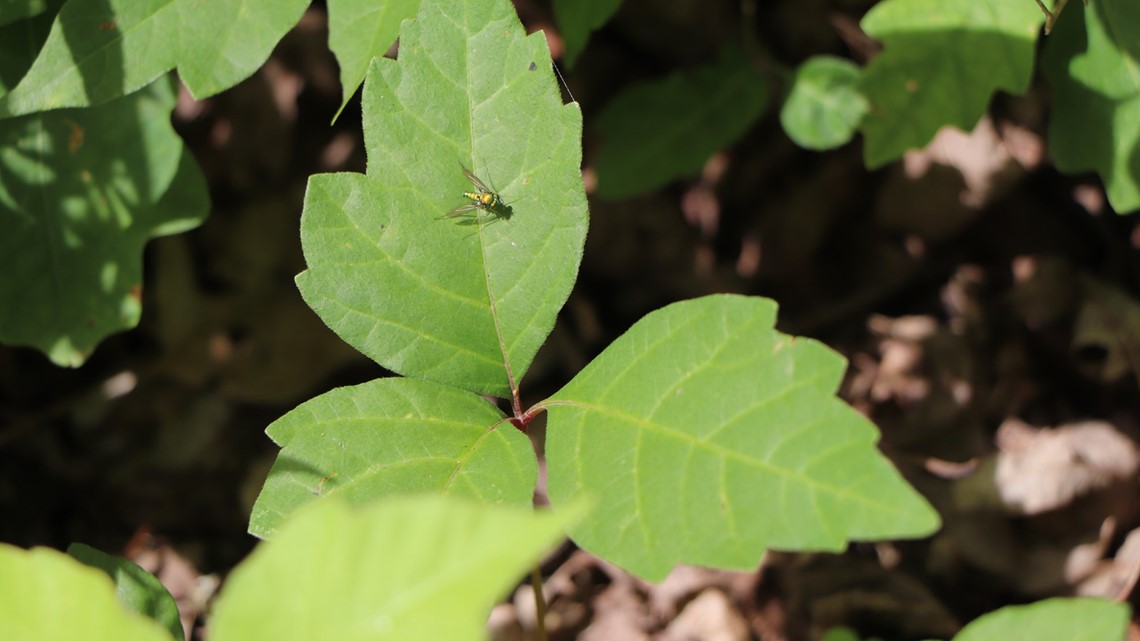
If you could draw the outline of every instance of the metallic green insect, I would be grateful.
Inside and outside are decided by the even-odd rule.
[[[496,191],[488,187],[471,171],[460,164],[461,171],[471,182],[477,191],[462,192],[463,197],[471,201],[459,205],[454,208],[443,217],[448,218],[467,217],[459,224],[477,224],[481,213],[487,213],[493,217],[492,222],[508,219],[513,213],[509,205],[503,201]]]

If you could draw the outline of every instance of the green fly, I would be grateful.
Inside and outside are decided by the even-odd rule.
[[[479,214],[486,213],[493,217],[492,223],[500,220],[509,219],[513,212],[510,206],[502,200],[499,194],[493,189],[488,187],[471,171],[461,164],[460,165],[462,172],[475,188],[475,191],[463,192],[462,196],[470,201],[456,206],[443,217],[448,218],[468,217],[459,224],[479,224]]]

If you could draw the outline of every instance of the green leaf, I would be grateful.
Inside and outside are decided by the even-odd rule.
[[[60,11],[42,50],[22,82],[0,100],[0,116],[12,116],[60,108],[96,105],[127,95],[147,85],[174,67],[192,95],[199,99],[219,92],[250,76],[267,58],[278,41],[298,20],[310,0],[251,0],[207,3],[200,0],[104,0],[97,2],[70,0]]]
[[[597,128],[604,138],[604,144],[595,166],[598,176],[598,195],[610,198],[631,196],[659,187],[678,177],[696,174],[715,152],[731,144],[744,133],[763,112],[767,104],[769,94],[765,80],[747,62],[734,60],[702,68],[673,74],[661,80],[633,86],[612,100],[598,117]]]
[[[849,60],[828,56],[815,56],[803,63],[796,72],[791,90],[783,105],[780,115],[781,123],[789,137],[800,146],[812,150],[824,150],[841,146],[850,140],[867,110],[866,101],[856,89],[860,70]]]
[[[283,448],[251,513],[250,532],[261,537],[271,537],[283,519],[302,505],[320,497],[337,496],[357,505],[384,496],[430,491],[475,498],[484,503],[531,506],[537,471],[535,456],[529,439],[506,421],[502,413],[480,396],[435,383],[408,379],[389,378],[331,391],[298,407],[267,428],[271,438]]]
[[[1097,171],[1104,183],[1109,200],[1116,211],[1123,213],[1140,209],[1140,54],[1136,36],[1140,31],[1140,5],[1130,0],[1099,0],[1088,8],[1075,5],[1064,13],[1046,44],[1044,55],[1044,71],[1052,86],[1053,105],[1049,130],[1050,149],[1057,169],[1067,172]]]
[[[1023,606],[1009,606],[978,618],[966,626],[954,637],[954,641],[989,641],[997,638],[1006,641],[1116,641],[1125,639],[1129,617],[1129,608],[1125,605],[1104,600],[1088,598],[1078,599],[1054,598]]]
[[[143,91],[97,108],[59,111],[0,121],[0,223],[6,231],[0,235],[0,256],[4,256],[7,276],[0,285],[0,342],[38,347],[59,365],[79,366],[105,335],[136,325],[140,311],[142,248],[151,237],[179,232],[199,224],[208,206],[203,178],[171,126],[169,115],[176,99],[172,83],[164,79]]]
[[[501,396],[510,395],[509,372],[517,385],[552,326],[575,281],[586,231],[587,210],[580,172],[581,116],[576,104],[562,105],[543,33],[525,36],[509,1],[467,2],[425,0],[417,20],[403,22],[399,60],[374,59],[364,88],[364,124],[369,174],[316,175],[310,179],[300,231],[308,267],[296,280],[307,303],[344,340],[385,367],[398,373]],[[474,189],[460,168],[469,166],[509,204],[513,214],[507,219],[466,225],[442,216],[465,201],[462,193]]]
[[[328,4],[329,36],[329,47],[337,57],[343,94],[341,107],[342,111],[363,80],[373,57],[382,57],[391,47],[397,36],[402,21],[415,17],[420,5],[420,0],[330,0]]]
[[[46,548],[23,550],[0,542],[0,620],[4,641],[38,641],[72,639],[88,641],[169,641],[170,637],[158,623],[128,610],[118,599],[111,580],[103,571],[85,566],[60,552]]]
[[[553,0],[553,9],[566,46],[564,60],[567,67],[573,67],[579,55],[585,47],[591,33],[605,24],[621,6],[622,0],[593,0],[587,3],[580,0]]]
[[[124,558],[113,556],[81,543],[73,543],[68,547],[67,554],[86,565],[102,570],[110,576],[114,582],[119,600],[131,610],[154,620],[163,626],[175,641],[183,641],[184,634],[178,609],[174,599],[169,592],[157,578],[131,561]]]
[[[5,94],[18,84],[27,71],[47,37],[54,17],[52,13],[44,12],[25,20],[20,20],[0,27],[0,97]]]
[[[566,525],[582,514],[581,506],[554,513],[535,514],[531,509],[486,506],[442,496],[425,495],[382,500],[354,513],[338,501],[322,501],[307,508],[230,574],[211,621],[210,641],[310,641],[315,639],[429,641],[480,640],[486,638],[485,625],[491,607],[539,557],[561,538]]]
[[[0,0],[0,26],[7,25],[21,20],[39,15],[47,11],[48,5],[47,0]]]
[[[859,88],[871,105],[861,127],[865,137],[865,161],[869,167],[878,167],[901,156],[907,149],[924,147],[940,128],[948,124],[970,132],[986,109],[993,91],[1000,89],[1019,94],[1027,90],[1032,77],[1036,37],[1045,17],[1033,2],[998,0],[885,0],[871,9],[860,24],[865,32],[883,42],[884,49],[864,71]]]
[[[549,411],[546,448],[551,502],[556,506],[583,494],[601,499],[596,511],[570,534],[578,545],[649,580],[661,579],[677,562],[740,569],[754,568],[766,548],[840,551],[849,540],[923,536],[938,528],[938,516],[874,447],[879,432],[865,419],[833,395],[846,366],[843,358],[816,341],[783,335],[772,329],[777,305],[766,299],[721,295],[671,305],[643,318],[549,400],[539,404]]]

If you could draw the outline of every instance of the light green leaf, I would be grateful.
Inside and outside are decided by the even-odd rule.
[[[598,195],[611,198],[627,197],[657,188],[678,177],[696,174],[715,152],[730,145],[746,131],[765,109],[769,94],[765,80],[745,61],[731,60],[707,67],[673,74],[659,81],[643,83],[632,87],[611,101],[598,118],[597,128],[604,138],[604,145],[595,166],[598,176]]]
[[[833,396],[845,368],[845,359],[814,340],[786,336],[773,330],[776,304],[766,299],[721,295],[675,304],[646,316],[610,346],[565,387],[543,404],[549,412],[546,448],[551,502],[556,506],[585,493],[601,500],[591,517],[570,532],[573,540],[585,549],[650,580],[662,579],[677,562],[740,569],[755,568],[766,547],[788,550],[841,550],[849,540],[924,536],[938,527],[938,516],[874,447],[879,432],[867,420]]]
[[[948,125],[970,132],[983,114],[994,91],[1000,89],[1019,94],[1026,91],[1032,78],[1035,42],[1044,17],[1034,2],[998,0],[884,0],[871,9],[860,24],[865,32],[883,42],[885,48],[865,69],[859,88],[869,101],[869,111],[861,126],[865,137],[865,161],[869,167],[878,167],[901,156],[907,149],[924,147],[941,127]]]
[[[1130,609],[1125,605],[1104,600],[1087,598],[1083,599],[1054,598],[1023,606],[1009,606],[980,617],[969,624],[954,637],[954,641],[990,641],[997,638],[1006,641],[1123,641],[1126,637]]]
[[[585,47],[591,33],[605,24],[621,6],[622,0],[592,0],[588,2],[581,0],[553,0],[553,9],[566,46],[564,60],[567,67],[573,67],[579,55]]]
[[[1140,209],[1140,60],[1137,36],[1140,31],[1140,5],[1131,0],[1099,0],[1088,8],[1075,5],[1064,13],[1046,44],[1043,67],[1052,87],[1053,106],[1049,131],[1050,149],[1058,170],[1073,173],[1095,170],[1103,179],[1109,200],[1116,211],[1124,213]]]
[[[38,347],[59,365],[79,366],[104,336],[136,325],[140,312],[142,247],[154,236],[180,232],[199,224],[208,206],[203,178],[169,123],[175,97],[172,83],[165,79],[143,91],[95,109],[66,110],[0,121],[0,223],[6,231],[0,235],[0,249],[6,276],[0,284],[0,342]]]
[[[85,566],[60,552],[46,548],[23,550],[0,542],[0,626],[5,641],[38,641],[72,639],[88,641],[170,641],[170,637],[157,622],[130,611],[119,601],[111,580],[102,570]]]
[[[781,123],[789,137],[797,144],[807,149],[822,150],[838,147],[849,142],[867,110],[866,100],[856,89],[860,70],[849,60],[828,56],[815,56],[803,63],[796,72],[791,90],[783,105],[780,115]]]
[[[485,624],[492,605],[561,537],[566,526],[582,514],[582,505],[558,512],[537,514],[529,509],[484,506],[450,497],[426,495],[381,500],[353,513],[339,501],[321,501],[300,512],[271,541],[260,545],[229,577],[211,618],[210,641],[310,641],[319,639],[350,641],[485,640]]]
[[[341,109],[346,105],[364,79],[372,58],[382,56],[389,50],[396,38],[402,21],[415,17],[420,5],[420,0],[330,0],[328,4],[329,34],[329,47],[337,57],[343,94]]]
[[[467,2],[425,0],[417,20],[403,22],[399,60],[375,59],[364,88],[364,122],[369,174],[317,175],[310,179],[302,222],[302,242],[309,269],[296,278],[305,300],[341,338],[385,367],[403,375],[438,381],[483,393],[510,395],[509,373],[517,385],[549,331],[576,278],[587,226],[586,202],[579,169],[581,118],[577,105],[562,105],[543,33],[525,36],[509,1]],[[442,216],[466,201],[462,193],[474,189],[460,168],[469,166],[512,207],[510,218],[470,225]]]
[[[70,0],[58,14],[43,49],[20,84],[0,100],[0,118],[54,109],[98,105],[134,92],[175,67],[191,94],[199,99],[219,92],[250,76],[267,58],[281,37],[296,23],[310,0],[236,0],[204,2],[200,0],[105,0],[95,3],[85,0]]]
[[[174,640],[183,641],[184,634],[178,609],[174,599],[169,592],[157,578],[131,561],[121,557],[113,556],[81,543],[73,543],[68,547],[67,554],[84,564],[104,571],[112,578],[120,601],[134,612],[153,619],[164,627]]]
[[[6,25],[41,14],[47,10],[48,6],[47,0],[0,0],[0,26]]]
[[[488,504],[531,505],[537,472],[535,456],[529,439],[510,424],[499,410],[479,396],[436,383],[390,377],[352,387],[339,388],[301,405],[268,427],[268,435],[283,448],[251,513],[250,532],[261,537],[271,537],[283,519],[302,505],[321,497],[336,496],[358,505],[383,496],[430,491],[474,498]]]

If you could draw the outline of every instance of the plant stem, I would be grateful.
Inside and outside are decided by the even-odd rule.
[[[543,591],[543,583],[540,566],[536,564],[533,568],[531,574],[531,581],[534,595],[536,611],[536,628],[538,636],[538,641],[547,641],[547,636],[545,628],[545,621],[546,609]]]

